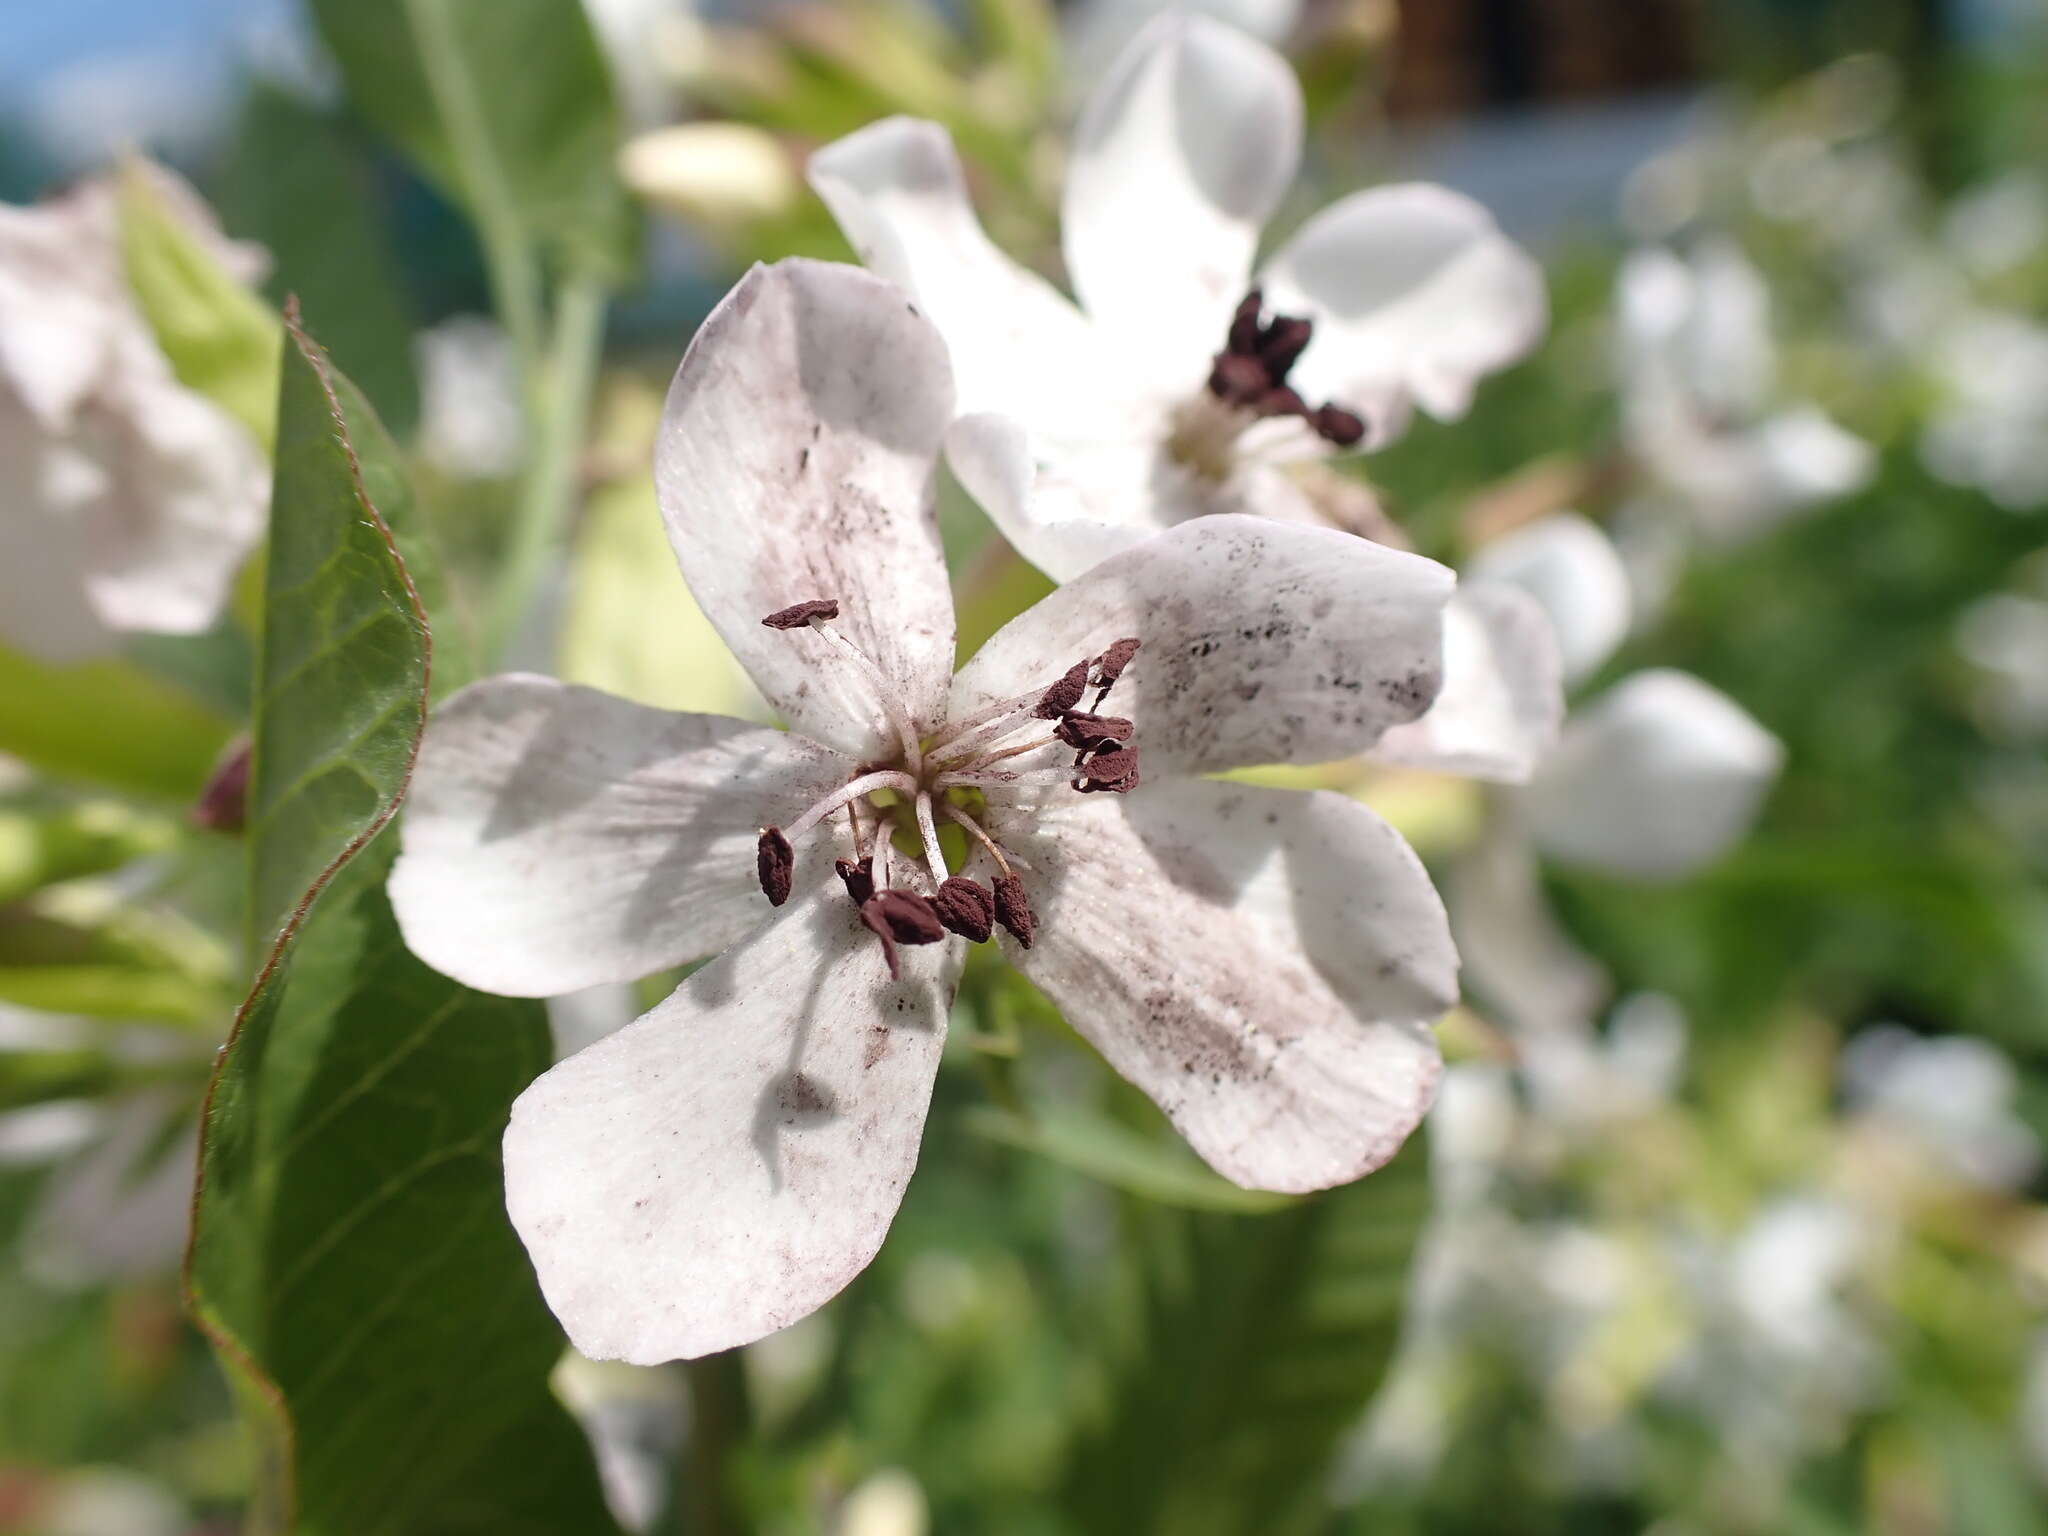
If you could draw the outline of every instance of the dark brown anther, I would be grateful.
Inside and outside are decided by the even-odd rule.
[[[1229,403],[1241,405],[1260,398],[1271,386],[1272,378],[1265,364],[1256,357],[1232,352],[1215,354],[1207,384],[1211,393]]]
[[[1077,766],[1077,777],[1073,782],[1074,787],[1082,792],[1126,793],[1139,783],[1138,748],[1123,747],[1089,759]]]
[[[1282,381],[1312,339],[1313,325],[1309,319],[1277,315],[1266,329],[1258,344],[1258,354],[1276,384]]]
[[[1005,874],[995,881],[992,894],[995,920],[1026,950],[1032,947],[1036,932],[1036,919],[1021,881],[1014,874]]]
[[[840,612],[838,601],[829,599],[816,599],[798,603],[772,613],[761,621],[764,626],[780,630],[789,630],[806,626],[814,619],[835,619]]]
[[[791,890],[794,859],[792,846],[781,830],[773,826],[762,829],[757,846],[757,869],[761,887],[773,906],[780,907],[787,899]]]
[[[864,857],[857,861],[835,860],[835,868],[844,885],[848,895],[856,906],[864,905],[874,894],[871,857]]]
[[[1104,690],[1112,688],[1139,650],[1141,642],[1136,638],[1124,638],[1115,642],[1097,659],[1094,686]]]
[[[1261,337],[1263,301],[1262,292],[1255,288],[1243,297],[1233,314],[1228,333],[1227,348],[1230,353],[1251,357],[1257,350]]]
[[[914,892],[892,888],[875,893],[860,908],[862,922],[881,939],[891,978],[900,978],[900,967],[896,948],[898,944],[921,944],[937,942],[944,937],[944,928],[931,902]]]
[[[1134,724],[1127,719],[1077,711],[1066,714],[1054,729],[1055,737],[1079,751],[1089,751],[1101,748],[1112,748],[1130,739]]]
[[[942,883],[932,903],[942,924],[949,930],[975,943],[985,942],[990,938],[995,916],[994,896],[987,888],[967,877],[953,875]]]
[[[1254,413],[1262,417],[1288,416],[1303,417],[1308,416],[1308,408],[1300,395],[1290,387],[1283,385],[1276,385],[1264,391],[1256,400],[1247,402]]]
[[[1034,711],[1037,718],[1048,720],[1056,719],[1073,709],[1079,702],[1088,684],[1090,662],[1085,660],[1078,663],[1045,691]]]
[[[1320,436],[1338,447],[1350,448],[1357,445],[1365,436],[1365,424],[1361,417],[1354,413],[1332,404],[1325,404],[1310,416],[1311,424]]]

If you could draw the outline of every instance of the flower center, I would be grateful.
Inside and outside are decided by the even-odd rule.
[[[1321,438],[1340,448],[1352,448],[1363,439],[1366,429],[1360,416],[1331,403],[1311,408],[1288,382],[1289,373],[1313,337],[1312,320],[1276,314],[1266,319],[1261,291],[1254,289],[1241,300],[1231,321],[1224,349],[1214,355],[1204,390],[1179,408],[1172,421],[1168,451],[1179,463],[1211,479],[1221,480],[1229,474],[1236,439],[1254,422],[1281,416],[1299,419]]]
[[[984,943],[998,924],[1029,949],[1038,927],[1020,871],[1030,869],[1001,846],[974,814],[975,802],[993,796],[1037,797],[1051,791],[1126,793],[1140,781],[1133,722],[1099,712],[1140,645],[1136,638],[1120,640],[1099,656],[1083,658],[1045,686],[949,722],[924,742],[880,669],[831,624],[840,612],[836,599],[812,599],[778,610],[761,621],[769,628],[808,632],[849,657],[864,671],[901,748],[897,760],[868,764],[785,826],[763,827],[757,845],[757,878],[772,905],[781,906],[791,893],[796,843],[819,826],[843,822],[849,856],[834,861],[845,890],[883,946],[892,977],[899,974],[898,945],[939,942],[948,931]],[[937,831],[941,818],[957,826],[990,856],[999,873],[991,888],[949,870]],[[897,860],[898,833],[915,842],[916,854]]]

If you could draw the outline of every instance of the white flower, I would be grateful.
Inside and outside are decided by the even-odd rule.
[[[1538,854],[1625,878],[1654,881],[1680,879],[1714,860],[1747,833],[1782,765],[1783,746],[1730,699],[1689,674],[1658,668],[1630,675],[1575,710],[1529,785],[1498,792],[1485,834],[1454,868],[1449,886],[1454,925],[1472,980],[1500,1018],[1522,1036],[1583,1032],[1609,992],[1608,976],[1561,928],[1542,893]],[[1515,586],[1541,605],[1555,629],[1568,676],[1577,681],[1599,670],[1628,632],[1631,621],[1628,577],[1613,543],[1591,522],[1568,512],[1539,520],[1483,548],[1467,566],[1475,587]]]
[[[1214,782],[1199,776],[1253,763],[1341,758],[1424,709],[1435,690],[1448,571],[1335,531],[1208,518],[1104,562],[1015,619],[953,677],[954,618],[934,515],[937,459],[955,407],[943,340],[898,290],[857,269],[793,261],[751,272],[707,321],[675,377],[656,454],[662,513],[696,599],[792,731],[650,709],[536,676],[500,676],[457,694],[434,719],[419,761],[391,892],[407,941],[433,965],[487,991],[546,996],[717,955],[658,1008],[542,1076],[515,1104],[505,1146],[508,1204],[556,1313],[584,1354],[651,1362],[737,1346],[796,1320],[833,1296],[875,1253],[912,1171],[964,944],[1000,928],[1007,955],[1222,1174],[1249,1186],[1302,1191],[1354,1179],[1389,1158],[1426,1109],[1440,1068],[1429,1024],[1455,997],[1455,959],[1436,893],[1399,836],[1351,800]],[[967,856],[950,868],[935,826],[959,826]]]
[[[1682,878],[1718,857],[1747,833],[1783,762],[1783,746],[1730,698],[1693,676],[1668,668],[1633,673],[1571,713],[1557,744],[1526,789],[1513,797],[1538,848],[1555,858],[1642,880]],[[1629,627],[1625,574],[1612,544],[1589,521],[1567,514],[1539,521],[1481,552],[1470,568],[1488,584],[1516,584],[1544,606],[1570,658],[1573,675],[1582,677],[1603,663]]]
[[[480,315],[456,315],[416,335],[413,348],[421,395],[420,451],[433,465],[460,479],[507,477],[517,471],[526,454],[526,416],[521,402],[517,359],[510,337],[495,321]]]
[[[1923,1038],[1898,1025],[1877,1025],[1860,1031],[1845,1048],[1840,1066],[1845,1095],[1858,1114],[1914,1140],[1956,1176],[1989,1189],[2018,1190],[2040,1167],[2043,1152],[2038,1138],[2017,1111],[2020,1077],[2010,1058],[1991,1042],[1965,1035]]]
[[[1541,271],[1475,202],[1435,185],[1391,185],[1355,194],[1320,212],[1252,276],[1260,228],[1292,183],[1302,146],[1302,93],[1286,62],[1261,42],[1203,16],[1170,14],[1142,31],[1091,95],[1075,131],[1063,202],[1064,254],[1080,307],[1001,253],[979,228],[950,138],[936,123],[897,117],[865,128],[813,156],[810,179],[867,265],[912,291],[947,338],[959,379],[962,417],[946,441],[951,468],[1021,554],[1057,580],[1076,576],[1107,555],[1195,516],[1233,511],[1314,524],[1331,518],[1297,472],[1301,461],[1391,440],[1417,407],[1448,420],[1466,412],[1479,378],[1522,357],[1542,335],[1548,312]],[[1559,709],[1554,659],[1534,611],[1515,594],[1461,593],[1447,617],[1445,697],[1429,719],[1384,744],[1388,760],[1513,781],[1525,777],[1554,733]]]
[[[2028,511],[2048,504],[2048,379],[2048,327],[2017,313],[1968,307],[1931,341],[1933,383],[1940,397],[1921,438],[1921,457],[1931,472],[1949,483],[1978,487],[2008,511]]]
[[[261,534],[270,478],[263,454],[246,430],[214,404],[181,386],[129,294],[122,267],[114,180],[102,177],[35,207],[0,206],[0,637],[49,661],[69,662],[112,651],[119,631],[198,632],[218,616],[234,572]],[[261,254],[225,241],[199,198],[167,171],[149,167],[158,195],[229,268],[252,276]]]
[[[1623,266],[1616,295],[1624,421],[1633,452],[1703,535],[1735,540],[1764,531],[1789,515],[1850,494],[1868,482],[1874,467],[1873,450],[1809,403],[1775,404],[1776,356],[1770,333],[1769,296],[1761,276],[1733,244],[1704,241],[1687,260],[1662,247],[1639,250]]]

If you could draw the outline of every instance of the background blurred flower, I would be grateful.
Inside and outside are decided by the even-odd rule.
[[[0,635],[46,660],[74,661],[113,650],[119,631],[190,633],[207,628],[219,613],[235,570],[260,536],[269,480],[263,452],[247,431],[212,402],[180,385],[126,288],[115,177],[100,177],[33,207],[0,206]],[[266,265],[261,251],[225,240],[198,196],[166,170],[140,166],[164,204],[224,267],[252,281]]]

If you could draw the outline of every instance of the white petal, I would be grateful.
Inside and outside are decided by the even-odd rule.
[[[206,630],[221,613],[237,570],[263,534],[270,493],[270,469],[264,453],[246,429],[209,401],[167,381],[131,375],[113,392],[119,403],[110,410],[95,402],[80,413],[76,444],[109,471],[107,493],[84,508],[88,563],[85,591],[102,621],[115,630],[189,634]]]
[[[992,637],[955,680],[955,717],[1049,684],[1076,661],[1100,654],[1120,638],[1137,637],[1142,645],[1106,706],[1132,719],[1147,774],[1212,772],[1264,763],[1328,761],[1365,750],[1391,725],[1416,718],[1436,696],[1441,678],[1441,611],[1453,588],[1451,573],[1431,561],[1340,532],[1239,515],[1197,518],[1109,559],[1049,595]]]
[[[1464,568],[1471,582],[1505,583],[1521,588],[1542,605],[1557,637],[1566,683],[1578,682],[1602,665],[1626,636],[1633,616],[1629,573],[1613,543],[1601,529],[1577,513],[1557,513],[1522,527],[1481,548]]]
[[[1493,1017],[1524,1035],[1567,1033],[1590,1028],[1612,987],[1603,969],[1571,940],[1547,905],[1535,856],[1512,809],[1503,803],[1482,839],[1453,863],[1445,887],[1468,987]]]
[[[1062,208],[1064,252],[1075,291],[1091,318],[1155,364],[1159,376],[1199,387],[1212,354],[1222,348],[1232,308],[1246,291],[1259,230],[1293,180],[1300,154],[1304,115],[1300,89],[1287,62],[1261,42],[1204,17],[1170,13],[1137,38],[1091,97],[1075,129]]]
[[[1437,1083],[1440,1058],[1429,1025],[1456,1000],[1456,960],[1441,905],[1418,860],[1390,827],[1346,797],[1183,779],[1142,787],[1130,795],[1067,802],[1051,815],[997,822],[997,835],[1034,865],[1026,880],[1039,920],[1038,940],[1028,952],[1004,939],[1008,954],[1122,1075],[1151,1095],[1195,1149],[1223,1175],[1247,1187],[1301,1192],[1349,1181],[1385,1163],[1425,1114]]]
[[[1148,24],[1152,23],[1164,8],[1160,0],[1082,0],[1061,10],[1065,73],[1070,83],[1092,88]],[[1200,13],[1276,47],[1295,29],[1303,9],[1303,0],[1197,0],[1191,4],[1183,3],[1179,9]]]
[[[1558,859],[1644,880],[1678,879],[1714,859],[1746,834],[1783,761],[1783,746],[1732,700],[1688,673],[1659,668],[1631,675],[1568,721],[1560,742],[1525,795],[1533,833],[1541,849]]]
[[[786,823],[851,775],[852,763],[795,735],[712,716],[672,714],[543,677],[513,674],[473,683],[436,711],[423,743],[401,829],[402,851],[389,882],[393,906],[408,945],[429,964],[475,988],[509,995],[550,996],[606,982],[628,981],[711,954],[751,930],[770,909],[757,881],[756,844],[762,826]],[[823,842],[800,851],[799,884],[830,877]]]
[[[88,601],[84,589],[88,556],[84,507],[107,492],[105,472],[69,443],[50,437],[19,403],[0,393],[0,637],[48,663],[71,664],[115,652],[119,641]]]
[[[1389,729],[1371,753],[1379,761],[1507,783],[1525,783],[1556,739],[1564,711],[1561,668],[1555,635],[1540,604],[1517,587],[1468,581],[1461,584],[1443,613],[1443,688],[1421,719]]]
[[[809,161],[807,176],[865,265],[910,293],[945,337],[955,373],[961,414],[994,409],[1015,415],[1040,428],[1102,429],[1101,406],[1113,391],[1113,362],[1080,312],[1043,278],[1012,260],[989,240],[976,217],[952,140],[943,127],[927,121],[898,116],[870,125],[817,151]]]
[[[668,396],[655,454],[660,506],[685,577],[704,611],[766,698],[797,731],[859,757],[875,756],[896,745],[866,672],[815,632],[765,629],[763,617],[801,601],[832,598],[841,605],[835,627],[880,668],[889,692],[921,728],[938,724],[953,659],[954,617],[935,513],[935,463],[955,406],[944,342],[899,289],[851,266],[792,260],[751,270],[705,321],[682,363]]]
[[[584,1355],[650,1364],[750,1343],[815,1311],[865,1267],[879,1247],[914,1168],[963,948],[954,942],[902,948],[903,980],[890,981],[879,945],[842,894],[822,894],[787,908],[748,939],[691,976],[662,1006],[543,1075],[514,1103],[504,1145],[508,1210],[535,1264],[546,1300]]]
[[[1485,208],[1461,194],[1429,184],[1400,184],[1371,189],[1345,198],[1310,220],[1261,272],[1261,285],[1271,308],[1312,318],[1316,333],[1290,379],[1306,398],[1347,403],[1377,426],[1393,401],[1397,410],[1409,400],[1443,420],[1466,412],[1479,379],[1522,358],[1541,340],[1549,318],[1543,274],[1535,260],[1503,234]]]
[[[947,434],[948,466],[1017,552],[1054,580],[1064,581],[1166,529],[1196,517],[1233,513],[1315,523],[1325,522],[1287,470],[1270,464],[1244,463],[1221,485],[1169,462],[1155,438],[1089,443],[1031,434],[1014,420],[993,413],[962,417]]]

